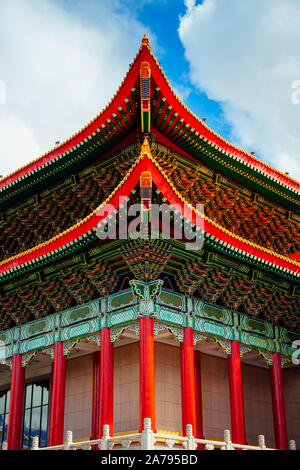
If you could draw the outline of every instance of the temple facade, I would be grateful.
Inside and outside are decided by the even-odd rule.
[[[67,431],[72,431],[73,444],[112,437],[115,448],[139,446],[139,438],[146,425],[156,438],[156,446],[180,446],[187,434],[203,442],[195,445],[201,451],[206,443],[224,441],[224,430],[230,430],[233,444],[255,446],[283,449],[300,447],[300,319],[300,183],[226,141],[189,110],[175,93],[151,51],[148,40],[145,36],[140,48],[116,94],[104,110],[82,130],[44,155],[0,181],[0,442],[2,449],[15,450],[64,445]]]

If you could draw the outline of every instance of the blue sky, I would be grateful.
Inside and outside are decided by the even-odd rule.
[[[137,17],[148,26],[157,39],[157,50],[154,51],[164,70],[170,82],[176,85],[178,92],[182,91],[182,98],[185,103],[195,114],[201,118],[205,117],[209,126],[226,138],[230,139],[230,126],[224,118],[222,110],[218,102],[213,100],[209,100],[206,94],[192,84],[189,78],[189,64],[185,57],[185,51],[178,34],[179,22],[179,18],[185,15],[186,8],[182,0],[163,0],[143,3],[137,10]]]
[[[205,116],[208,125],[226,138],[230,139],[230,126],[224,117],[221,107],[217,101],[209,100],[205,92],[195,87],[191,82],[189,76],[189,63],[185,58],[185,50],[179,37],[178,31],[180,19],[186,13],[186,7],[183,0],[142,0],[137,2],[136,0],[120,0],[120,4],[115,10],[123,11],[129,9],[141,24],[145,25],[148,31],[150,32],[149,37],[154,54],[161,64],[169,80],[181,97],[187,106],[197,115],[201,118]],[[56,1],[62,4],[68,10],[72,9],[77,10],[76,0],[58,0]],[[85,8],[86,17],[89,18],[89,7]],[[140,38],[136,38],[138,44]],[[200,0],[198,4],[203,2]]]
[[[75,133],[97,115],[114,94],[137,51],[144,33],[148,33],[153,51],[175,90],[191,110],[201,118],[206,118],[207,125],[234,144],[256,154],[260,159],[300,180],[300,4],[298,0],[158,0],[0,0],[0,85],[5,83],[6,93],[5,103],[0,105],[0,174],[5,175],[51,149],[56,141],[63,141]]]

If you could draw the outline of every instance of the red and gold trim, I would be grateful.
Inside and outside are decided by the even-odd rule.
[[[256,171],[258,177],[263,174],[273,181],[283,186],[282,191],[289,189],[296,193],[300,194],[300,183],[285,174],[261,161],[251,154],[231,144],[212,130],[186,107],[173,90],[158,62],[151,51],[146,35],[142,41],[141,46],[121,85],[108,105],[84,128],[57,147],[35,160],[7,176],[0,181],[0,190],[34,172],[71,151],[85,142],[100,129],[105,133],[105,127],[108,120],[113,121],[118,129],[124,119],[132,123],[132,117],[124,103],[132,101],[132,92],[140,78],[141,118],[141,126],[142,132],[149,133],[151,129],[151,78],[160,91],[154,110],[154,122],[169,139],[177,141],[183,135],[191,144],[196,135],[200,136],[204,146],[208,145],[215,150],[221,152],[226,157],[230,157],[232,161],[241,162],[247,167]],[[109,140],[111,136],[109,134],[105,136]]]
[[[161,168],[152,155],[150,149],[148,140],[145,139],[139,158],[128,172],[124,178],[111,194],[109,198],[102,203],[97,209],[84,219],[69,229],[44,243],[33,248],[23,253],[21,253],[0,263],[0,273],[2,273],[15,268],[61,248],[77,239],[96,227],[100,222],[111,214],[125,199],[131,192],[138,183],[142,173],[146,171],[151,173],[153,181],[167,199],[170,204],[180,207],[183,215],[193,223],[196,223],[197,216],[204,220],[204,228],[207,238],[221,241],[225,247],[231,247],[242,254],[245,253],[249,258],[262,260],[268,266],[272,265],[300,274],[300,263],[290,258],[281,255],[247,240],[227,230],[192,207],[177,190],[170,179]],[[103,213],[99,209],[108,204],[108,212]]]
[[[150,104],[151,82],[151,73],[150,66],[149,62],[142,62],[140,70],[140,87],[141,109],[141,127],[142,133],[150,133],[151,127],[151,113]]]

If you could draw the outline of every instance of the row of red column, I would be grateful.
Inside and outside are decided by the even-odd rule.
[[[187,423],[192,425],[194,437],[203,438],[202,409],[200,354],[198,351],[194,351],[193,342],[193,329],[184,327],[183,340],[180,345],[181,365],[182,421],[183,434],[185,435]],[[113,344],[110,339],[110,328],[101,329],[101,352],[94,353],[94,377],[93,400],[92,439],[102,437],[103,425],[109,425],[111,436],[113,432],[113,389],[114,351]],[[155,372],[154,349],[154,320],[150,317],[141,317],[140,322],[140,431],[142,431],[144,418],[151,418],[152,430],[156,430],[155,419]],[[66,361],[66,357],[63,353],[63,343],[55,343],[50,413],[50,420],[48,446],[63,444]],[[231,352],[228,359],[231,418],[232,441],[241,444],[246,444],[242,383],[240,348],[239,342],[231,341]],[[8,431],[8,449],[15,450],[20,448],[22,428],[25,381],[25,370],[22,366],[22,355],[15,355],[13,359]],[[288,444],[280,357],[280,353],[273,353],[273,363],[271,369],[271,377],[274,421],[276,447],[283,450],[288,448]]]

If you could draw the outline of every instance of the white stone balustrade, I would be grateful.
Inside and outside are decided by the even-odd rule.
[[[290,450],[296,450],[296,444],[295,440],[290,440]]]
[[[38,437],[33,437],[31,450],[74,450],[78,449],[87,450],[91,450],[93,446],[98,446],[99,450],[111,450],[115,448],[117,450],[131,449],[150,450],[196,450],[199,443],[206,450],[213,450],[217,448],[224,450],[277,450],[275,449],[266,447],[264,435],[258,435],[259,446],[253,446],[232,443],[229,429],[224,431],[224,441],[218,441],[194,438],[191,424],[186,427],[186,436],[177,436],[160,433],[154,433],[151,428],[151,418],[145,418],[144,423],[144,428],[142,433],[131,434],[111,437],[108,424],[103,426],[103,435],[102,439],[78,442],[73,443],[73,436],[71,431],[67,431],[65,443],[58,446],[39,448],[39,441]],[[294,440],[290,440],[290,450],[296,450],[296,444]],[[2,450],[7,450],[7,442],[2,442]]]

